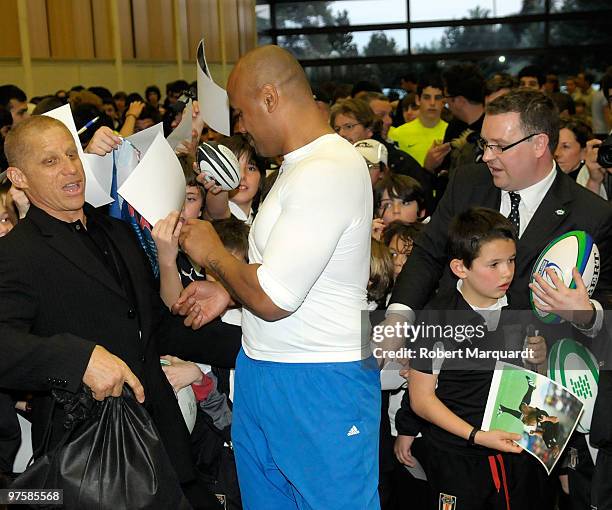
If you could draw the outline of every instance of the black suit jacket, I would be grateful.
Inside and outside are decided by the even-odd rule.
[[[125,361],[139,378],[145,389],[145,405],[155,423],[181,481],[191,480],[194,475],[189,448],[189,436],[172,389],[160,367],[159,355],[170,354],[223,367],[232,367],[240,345],[240,328],[215,321],[195,332],[183,326],[181,318],[172,316],[161,301],[148,264],[133,233],[125,223],[103,216],[86,205],[86,217],[94,219],[112,244],[113,250],[122,260],[133,290],[133,299],[102,262],[87,247],[77,233],[36,207],[31,208],[26,218],[0,241],[0,357],[0,387],[39,391],[39,395],[33,402],[33,443],[38,444],[52,405],[49,390],[55,388],[76,391],[79,387],[94,345],[100,344]],[[61,436],[62,413],[56,410],[53,438]]]
[[[578,184],[558,169],[556,178],[517,244],[517,254],[514,279],[507,293],[510,307],[514,309],[530,310],[528,286],[534,263],[541,252],[552,239],[571,230],[584,230],[592,236],[599,249],[601,257],[601,271],[594,297],[600,301],[604,309],[612,308],[612,206],[595,194]],[[453,217],[471,207],[478,206],[499,210],[502,192],[494,186],[489,170],[483,163],[458,168],[452,175],[446,191],[429,223],[420,238],[415,241],[415,246],[396,283],[390,303],[402,303],[416,310],[421,309],[431,298],[438,285],[442,291],[454,288],[456,280],[448,267],[447,245],[449,224]]]

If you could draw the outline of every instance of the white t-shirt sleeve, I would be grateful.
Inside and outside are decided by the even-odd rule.
[[[272,229],[263,256],[263,262],[257,272],[259,282],[263,290],[277,306],[284,310],[292,312],[298,308],[325,268],[333,254],[340,238],[355,215],[351,209],[353,200],[346,197],[354,194],[355,183],[350,182],[345,171],[337,171],[338,161],[317,159],[310,164],[305,162],[291,178],[291,186],[287,186],[281,201],[282,212]]]

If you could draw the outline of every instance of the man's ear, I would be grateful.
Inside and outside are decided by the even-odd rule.
[[[454,258],[450,262],[450,269],[459,279],[463,279],[467,277],[467,269],[461,259]]]
[[[264,105],[268,113],[272,113],[278,106],[279,99],[278,97],[278,93],[275,86],[271,84],[265,84],[261,90],[261,95],[263,99]]]
[[[541,133],[533,137],[534,138],[533,142],[537,157],[541,157],[545,153],[548,148],[549,139],[548,135],[544,134],[545,133]]]
[[[7,170],[7,177],[16,188],[24,190],[28,188],[27,178],[23,172],[17,167],[9,167]]]

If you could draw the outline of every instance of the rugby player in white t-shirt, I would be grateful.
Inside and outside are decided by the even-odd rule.
[[[209,222],[190,221],[181,229],[181,245],[193,260],[215,273],[234,298],[243,305],[243,349],[237,360],[232,435],[244,508],[286,509],[291,508],[378,509],[378,431],[380,415],[380,388],[378,370],[369,350],[367,331],[362,334],[361,311],[366,309],[366,286],[368,281],[372,200],[371,182],[365,160],[347,141],[336,135],[320,116],[304,71],[289,53],[275,46],[264,46],[247,53],[236,65],[228,80],[228,92],[231,104],[239,116],[239,130],[248,137],[262,157],[285,156],[279,176],[255,218],[249,237],[249,264],[241,263],[225,251]],[[220,288],[211,293],[191,292],[182,297],[183,311],[193,304],[186,322],[197,328],[225,296]]]

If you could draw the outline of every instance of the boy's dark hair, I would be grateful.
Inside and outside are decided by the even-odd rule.
[[[89,91],[95,94],[103,100],[112,100],[112,94],[108,88],[100,86],[93,86],[88,88]]]
[[[129,106],[133,102],[138,101],[142,102],[146,102],[146,101],[140,94],[136,92],[133,92],[126,96],[126,106]]]
[[[166,85],[166,94],[173,93],[181,94],[181,93],[189,88],[189,83],[184,80],[178,80],[171,82]]]
[[[148,97],[151,92],[155,93],[158,97],[158,101],[161,100],[161,93],[160,89],[156,86],[155,85],[151,85],[146,88],[145,93],[145,97],[148,101]]]
[[[56,96],[49,96],[44,98],[37,104],[32,113],[32,115],[41,115],[45,113],[53,110],[66,104],[66,101]]]
[[[205,190],[201,183],[196,180],[198,174],[193,170],[193,164],[195,161],[195,155],[191,154],[182,154],[177,156],[182,168],[187,186],[197,186],[199,187],[203,197],[205,196]]]
[[[560,129],[566,128],[571,131],[574,135],[581,148],[585,148],[587,141],[593,139],[593,133],[591,127],[583,121],[578,119],[571,119],[569,120],[561,120],[560,125]]]
[[[384,243],[389,246],[393,237],[397,236],[405,243],[413,243],[420,236],[424,229],[424,225],[421,223],[408,224],[400,221],[395,221],[386,226],[384,233]]]
[[[139,120],[148,119],[152,119],[155,124],[161,122],[162,118],[159,110],[150,104],[146,103],[142,110],[140,115],[138,118]]]
[[[20,102],[26,102],[27,98],[24,92],[18,87],[11,84],[0,86],[0,105],[6,107],[7,107],[11,99],[15,99]]]
[[[513,112],[519,113],[521,127],[525,135],[544,133],[549,137],[548,147],[553,155],[558,143],[559,129],[559,110],[551,98],[540,91],[525,89],[517,89],[495,99],[486,106],[486,115],[494,115]]]
[[[440,76],[436,75],[426,75],[421,78],[418,83],[417,88],[417,95],[420,97],[426,87],[436,88],[440,90],[444,93],[444,84]]]
[[[541,87],[545,82],[545,76],[542,70],[538,66],[534,65],[527,65],[520,70],[518,76],[519,82],[522,77],[535,77],[538,81],[538,85]]]
[[[118,91],[113,95],[113,99],[116,100],[122,99],[123,100],[127,102],[127,98],[128,98],[127,94],[123,91]]]
[[[354,98],[359,93],[364,91],[369,92],[377,92],[381,93],[382,89],[379,84],[369,81],[365,80],[361,80],[354,84],[350,95]]]
[[[462,96],[472,104],[483,104],[485,95],[485,80],[479,68],[475,65],[470,63],[454,65],[443,74],[443,78],[448,96]]]
[[[391,199],[397,198],[405,202],[417,201],[419,211],[423,209],[425,205],[425,196],[421,184],[416,180],[408,176],[395,174],[390,174],[377,184],[374,190],[374,201],[376,211],[380,206],[385,189]]]
[[[516,235],[514,226],[508,219],[495,210],[482,207],[473,207],[457,215],[452,221],[449,228],[449,249],[451,259],[457,259],[462,260],[464,265],[469,269],[474,261],[478,256],[483,245],[488,242],[499,239],[508,239],[516,242]]]
[[[418,109],[418,105],[416,103],[416,98],[417,94],[413,92],[406,94],[403,99],[401,99],[399,104],[401,107],[401,111],[405,111],[411,108],[416,109]]]
[[[608,70],[604,75],[601,80],[600,83],[600,87],[606,99],[609,100],[609,90],[612,89],[612,70]]]
[[[246,261],[248,258],[248,237],[250,228],[246,223],[233,217],[227,219],[215,220],[211,223],[226,249],[236,252]]]
[[[488,80],[485,85],[486,94],[489,95],[503,89],[513,89],[515,86],[515,82],[513,77],[508,73],[498,73],[493,77]]]

